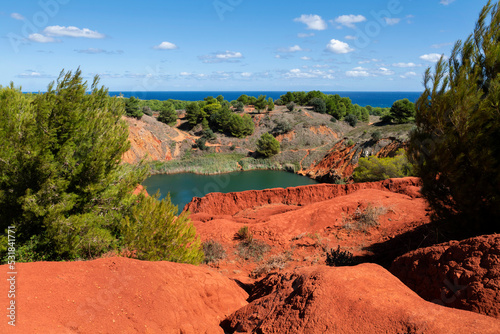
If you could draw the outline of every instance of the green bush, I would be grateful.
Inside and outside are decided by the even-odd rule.
[[[137,259],[152,261],[166,261],[198,264],[202,262],[204,257],[200,241],[195,229],[190,220],[188,213],[182,213],[177,217],[178,208],[170,202],[170,196],[162,200],[158,200],[157,196],[147,197],[141,196],[139,201],[133,207],[130,215],[125,217],[122,221],[121,228],[123,239],[123,245],[130,251],[136,254]]]
[[[464,42],[460,41],[456,43],[449,60],[442,59],[436,64],[434,75],[428,68],[424,77],[424,92],[417,101],[416,130],[411,134],[409,154],[423,182],[422,192],[432,207],[436,217],[460,223],[460,229],[472,229],[472,233],[486,233],[498,231],[500,219],[500,82],[500,9],[497,3],[489,1],[480,14],[475,30]]]
[[[262,155],[266,157],[269,157],[278,154],[280,151],[280,145],[279,141],[270,134],[268,133],[264,133],[260,138],[258,141],[257,146],[257,152]]]
[[[344,117],[344,121],[350,125],[350,126],[355,127],[357,125],[358,119],[355,114],[348,114],[348,115]]]
[[[140,100],[132,96],[128,99],[125,100],[125,112],[127,116],[136,118],[140,119],[143,115],[143,113],[140,108],[139,103],[140,105]]]
[[[371,138],[375,141],[379,141],[382,137],[382,133],[378,130],[375,131],[371,134]]]
[[[241,227],[236,234],[236,238],[243,241],[247,242],[251,242],[253,240],[253,236],[248,227],[248,226],[244,225],[246,226]]]
[[[288,110],[288,111],[292,112],[295,108],[295,106],[296,106],[294,102],[291,102],[286,105],[286,106]]]
[[[82,79],[81,70],[74,72],[61,73],[56,83],[50,84],[46,93],[32,95],[24,94],[13,86],[0,89],[0,230],[4,236],[7,226],[16,226],[16,244],[19,249],[25,249],[27,253],[35,250],[38,258],[52,260],[84,258],[93,258],[118,247],[120,236],[117,232],[123,215],[128,214],[135,197],[132,190],[146,178],[146,169],[141,165],[134,168],[121,164],[121,157],[129,148],[127,123],[121,119],[124,114],[123,99],[109,97],[107,89],[98,86],[97,76],[90,89]]]
[[[413,167],[409,162],[405,154],[404,150],[400,149],[394,158],[378,158],[374,156],[371,156],[367,158],[360,158],[358,165],[355,169],[353,175],[354,182],[369,182],[383,180],[390,178],[397,178],[409,176],[413,176]]]
[[[166,101],[162,104],[161,110],[159,112],[158,121],[162,122],[171,126],[175,125],[175,124],[177,120],[177,114],[173,106],[170,102]]]

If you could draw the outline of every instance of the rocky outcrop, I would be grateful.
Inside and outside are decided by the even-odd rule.
[[[245,305],[248,294],[234,282],[209,269],[183,264],[164,262],[149,262],[117,257],[84,262],[44,262],[16,264],[17,279],[15,289],[15,303],[17,319],[15,328],[7,324],[7,319],[4,314],[0,327],[0,333],[182,333],[190,334],[207,333],[224,333],[219,324],[225,317]],[[0,304],[8,307],[7,293],[9,289],[8,282],[4,277],[0,286],[3,292],[0,297]],[[0,270],[4,273],[11,272],[4,264]]]
[[[229,316],[221,325],[227,333],[305,333],[309,334],[320,333],[423,333],[427,334],[500,333],[500,320],[466,311],[448,308],[427,302],[422,299],[383,268],[374,264],[363,264],[355,267],[334,267],[318,266],[298,269],[294,272],[279,274],[271,274],[257,284],[251,296],[251,303]]]
[[[397,258],[393,263],[390,270],[396,276],[404,283],[423,298],[446,306],[468,310],[500,318],[500,233],[472,238],[461,241],[454,241],[416,250]]]
[[[346,139],[341,140],[334,145],[323,159],[315,165],[299,171],[299,174],[308,176],[321,182],[327,182],[332,183],[336,181],[349,179],[357,166],[360,157],[366,157],[370,156],[385,157],[392,156],[400,149],[406,147],[407,143],[393,138],[390,138],[377,141],[370,140],[362,143],[354,143],[350,145]]]
[[[184,141],[186,146],[190,146],[195,141],[183,132],[177,129],[157,121],[154,117],[145,115],[139,120],[128,117],[123,118],[127,123],[129,127],[129,139],[131,146],[129,150],[123,155],[122,160],[127,163],[134,164],[143,159],[155,161],[168,161],[178,156],[180,152],[180,147]]]
[[[231,193],[211,193],[201,198],[195,197],[191,202],[187,204],[184,210],[188,210],[192,213],[197,213],[202,212],[206,214],[221,215],[233,215],[238,212],[246,209],[258,207],[263,205],[278,204],[282,204],[300,206],[323,201],[355,192],[364,189],[372,189],[404,194],[414,198],[421,197],[419,190],[421,186],[421,182],[419,178],[409,177],[408,178],[390,179],[378,182],[373,182],[341,185],[323,184],[293,187],[285,189],[281,188],[262,190],[255,190]]]

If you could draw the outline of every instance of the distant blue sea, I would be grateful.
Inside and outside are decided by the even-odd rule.
[[[205,97],[210,96],[216,97],[221,94],[226,100],[231,101],[236,99],[243,94],[257,97],[261,95],[265,95],[269,98],[277,99],[282,95],[286,94],[286,91],[158,91],[136,92],[126,92],[128,91],[118,92],[108,92],[112,96],[117,96],[121,94],[127,98],[133,96],[145,100],[155,99],[158,100],[165,100],[172,99],[176,100],[193,101],[203,100]],[[373,107],[391,107],[394,102],[401,99],[407,98],[414,103],[422,93],[420,92],[329,92],[325,91],[326,94],[337,94],[341,96],[350,98],[353,103],[362,106],[370,105]]]

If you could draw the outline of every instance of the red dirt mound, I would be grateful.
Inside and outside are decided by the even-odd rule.
[[[274,189],[225,194],[213,193],[201,198],[194,199],[187,207],[193,213],[191,219],[203,241],[213,239],[225,248],[227,256],[217,264],[221,272],[228,276],[242,280],[258,267],[262,268],[264,274],[274,266],[265,263],[280,261],[279,267],[288,269],[300,266],[324,263],[326,256],[325,250],[339,246],[357,256],[370,256],[387,257],[381,253],[388,253],[388,265],[398,256],[408,252],[407,242],[396,238],[402,234],[429,223],[427,202],[419,195],[419,178],[404,178],[371,183],[342,185],[314,185],[283,189]],[[242,226],[247,226],[255,238],[266,243],[272,248],[263,257],[262,262],[246,261],[238,255],[240,242],[235,236]],[[379,213],[372,216],[374,225],[359,229],[360,221],[355,218],[362,214],[368,219],[369,208]],[[421,236],[407,233],[409,238],[418,244]],[[372,250],[372,245],[379,245],[376,252]]]
[[[232,281],[209,269],[183,264],[164,262],[146,262],[124,258],[106,258],[87,262],[43,262],[23,264],[17,264],[16,297],[16,311],[17,319],[15,328],[7,325],[6,308],[0,327],[0,333],[178,333],[224,333],[219,326],[220,321],[233,312],[246,304],[247,294]],[[4,306],[9,305],[7,280],[2,278],[0,303]],[[6,264],[0,267],[3,273],[9,272]]]
[[[227,333],[305,333],[309,334],[318,333],[427,333],[458,333],[500,333],[500,320],[466,311],[447,308],[424,301],[383,268],[374,264],[363,264],[355,267],[340,267],[336,268],[321,266],[302,268],[291,273],[269,275],[260,284],[259,289],[251,303],[231,315],[221,324]],[[259,292],[266,295],[260,297]]]
[[[451,307],[468,310],[500,318],[500,233],[472,238],[461,241],[454,241],[413,251],[396,259],[391,266],[391,272],[410,288],[423,298],[430,301]]]

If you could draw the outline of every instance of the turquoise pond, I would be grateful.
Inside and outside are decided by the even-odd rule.
[[[178,206],[180,212],[185,205],[190,202],[193,197],[201,197],[212,192],[220,192],[224,193],[251,190],[259,190],[271,188],[282,188],[313,184],[318,182],[307,177],[283,171],[261,170],[254,171],[245,171],[214,175],[201,175],[189,173],[153,175],[143,182],[149,194],[154,195],[158,190],[160,193],[160,198],[165,198],[169,192],[173,204]]]

